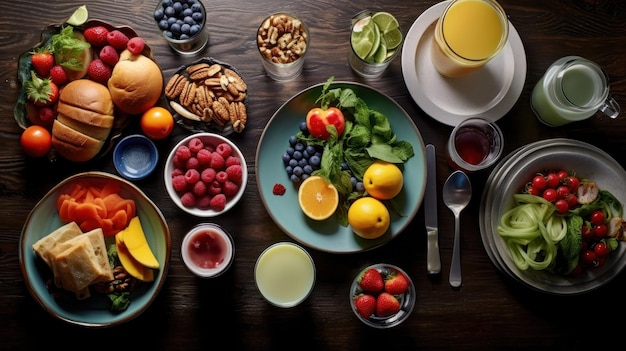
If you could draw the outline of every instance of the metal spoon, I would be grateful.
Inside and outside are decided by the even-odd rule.
[[[457,288],[461,286],[462,279],[461,275],[460,252],[460,212],[466,207],[470,201],[472,193],[471,183],[466,174],[462,171],[454,171],[447,179],[443,187],[442,194],[443,200],[446,205],[453,213],[455,217],[455,229],[453,253],[449,277],[449,282],[452,287]]]

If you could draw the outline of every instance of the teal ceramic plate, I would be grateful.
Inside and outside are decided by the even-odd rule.
[[[102,172],[86,172],[69,177],[49,191],[35,206],[29,215],[24,225],[19,244],[19,257],[21,269],[27,288],[38,303],[51,315],[66,322],[87,327],[106,327],[120,324],[135,318],[148,308],[164,284],[168,269],[171,250],[171,240],[169,228],[161,212],[151,200],[138,188],[131,183],[117,176]],[[140,288],[133,291],[130,298],[131,303],[127,310],[120,313],[114,313],[109,310],[110,303],[105,295],[94,293],[87,299],[79,301],[63,301],[55,299],[46,286],[46,280],[50,278],[52,273],[45,263],[33,252],[32,245],[38,240],[62,225],[56,207],[56,202],[59,195],[68,192],[76,182],[86,180],[98,183],[108,181],[120,182],[120,196],[135,200],[136,209],[149,244],[160,265],[159,269],[155,271],[155,278],[153,282],[143,283]]]
[[[393,131],[399,140],[405,140],[413,145],[415,155],[404,164],[404,186],[402,191],[397,197],[397,204],[402,208],[403,216],[397,216],[390,210],[392,222],[387,233],[379,238],[370,240],[362,239],[353,233],[349,227],[342,226],[333,218],[319,222],[308,219],[299,208],[297,197],[297,190],[292,184],[285,171],[281,156],[288,146],[288,138],[299,131],[299,123],[304,120],[307,112],[313,107],[323,88],[323,84],[315,85],[298,93],[277,110],[268,123],[258,144],[256,156],[256,169],[257,183],[263,203],[269,214],[276,224],[293,239],[308,247],[332,253],[350,253],[369,250],[384,244],[401,233],[413,219],[422,202],[425,188],[426,174],[425,147],[419,131],[409,116],[397,103],[387,96],[365,85],[347,82],[334,82],[331,88],[350,88],[373,109],[382,113],[388,117]],[[285,195],[279,196],[273,194],[273,187],[278,182],[287,188]]]

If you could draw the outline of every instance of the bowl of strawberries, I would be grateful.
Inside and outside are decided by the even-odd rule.
[[[390,264],[381,263],[368,266],[360,271],[351,284],[349,297],[352,309],[356,317],[368,326],[380,329],[390,328],[399,325],[409,317],[415,305],[416,294],[414,285],[410,277],[401,268]]]

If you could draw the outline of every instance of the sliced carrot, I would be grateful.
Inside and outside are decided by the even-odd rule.
[[[120,193],[120,186],[118,183],[114,182],[106,182],[102,188],[101,195],[102,199],[112,194],[117,195]]]
[[[131,217],[128,217],[127,212],[122,210],[120,210],[116,212],[115,213],[111,218],[113,225],[114,228],[123,229],[127,226]]]
[[[74,208],[72,212],[72,217],[78,222],[82,222],[88,220],[92,218],[101,217],[98,210],[98,206],[96,206],[92,203],[80,203],[82,204],[77,204]]]

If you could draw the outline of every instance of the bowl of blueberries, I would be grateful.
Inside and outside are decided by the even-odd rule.
[[[208,43],[209,35],[206,29],[206,11],[204,6],[200,0],[161,0],[154,11],[154,18],[159,29],[170,46],[174,51],[182,55],[193,55],[198,53],[205,49]]]

